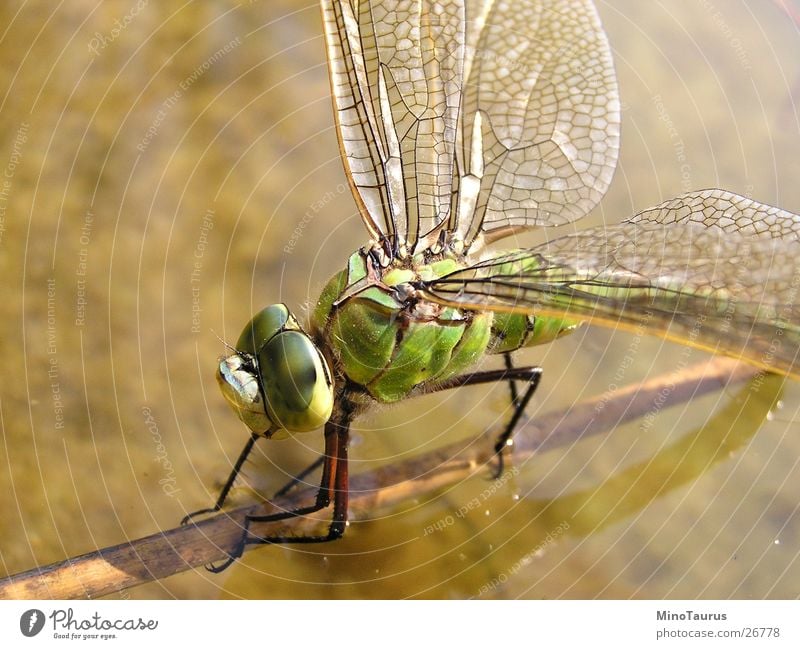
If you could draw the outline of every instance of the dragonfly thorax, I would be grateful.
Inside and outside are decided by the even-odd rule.
[[[368,393],[377,401],[390,402],[402,399],[414,390],[422,390],[455,376],[474,363],[485,350],[491,336],[492,314],[466,311],[424,300],[417,294],[415,286],[418,282],[443,275],[461,268],[461,263],[453,256],[441,255],[426,264],[418,266],[399,260],[384,268],[369,247],[352,254],[346,268],[332,278],[325,287],[312,315],[312,330],[318,345],[324,349],[348,384]]]
[[[311,329],[317,343],[336,368],[336,374],[380,402],[393,402],[404,398],[412,392],[432,389],[469,369],[486,353],[505,353],[527,346],[548,342],[574,329],[577,323],[558,317],[545,317],[524,313],[501,313],[456,307],[427,299],[424,291],[430,282],[456,274],[464,268],[465,260],[456,254],[444,254],[430,257],[421,265],[395,259],[387,268],[382,266],[369,247],[351,254],[346,268],[332,278],[324,288],[312,315]]]
[[[325,424],[331,414],[333,405],[333,388],[330,370],[324,356],[298,324],[285,305],[277,304],[263,309],[245,327],[236,345],[235,353],[221,359],[217,374],[217,379],[224,396],[239,418],[253,431],[273,438],[278,431],[301,432],[314,430]]]

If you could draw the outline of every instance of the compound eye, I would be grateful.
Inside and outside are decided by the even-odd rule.
[[[274,304],[265,308],[255,315],[243,330],[236,344],[236,350],[256,356],[264,345],[274,336],[285,328],[292,318],[288,308],[283,304]]]
[[[326,361],[307,335],[299,331],[288,330],[275,335],[258,353],[258,361],[269,417],[275,424],[291,432],[304,432],[314,430],[325,424],[331,415],[333,404],[333,388]]]

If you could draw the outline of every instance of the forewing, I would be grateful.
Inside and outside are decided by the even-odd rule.
[[[468,246],[483,231],[488,243],[523,228],[568,223],[583,217],[601,198],[610,184],[618,157],[620,114],[617,85],[609,45],[594,6],[589,0],[567,0],[560,2],[481,0],[467,0],[467,31],[464,93],[458,147],[458,196],[451,229],[455,229]]]
[[[399,0],[393,1],[321,0],[335,113],[341,152],[352,189],[366,225],[373,237],[389,239],[396,247],[405,243],[412,252],[419,239],[448,220],[452,198],[456,131],[463,79],[464,17],[463,0]]]
[[[476,309],[522,312],[563,317],[664,337],[697,347],[738,357],[764,368],[800,378],[800,305],[800,216],[718,189],[684,195],[642,212],[622,224],[588,229],[528,250],[515,251],[486,260],[427,284],[422,294],[435,301]]]

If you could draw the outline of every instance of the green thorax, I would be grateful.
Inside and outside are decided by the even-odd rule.
[[[392,265],[381,269],[366,250],[359,250],[349,258],[347,267],[333,277],[324,288],[311,317],[312,334],[317,343],[332,359],[349,381],[363,387],[379,402],[392,402],[404,398],[413,390],[423,390],[465,372],[486,353],[499,353],[551,340],[561,334],[569,324],[557,319],[539,318],[523,314],[494,314],[490,312],[459,309],[414,298],[410,282],[436,279],[460,269],[464,266],[451,256],[416,265]]]

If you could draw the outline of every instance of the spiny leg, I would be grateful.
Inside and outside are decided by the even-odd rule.
[[[509,380],[511,400],[514,410],[505,430],[498,436],[494,449],[499,462],[494,478],[498,478],[504,472],[504,459],[503,450],[512,443],[512,437],[519,421],[536,389],[541,379],[542,373],[542,368],[528,368],[532,370],[526,377],[527,386],[521,399],[519,396],[514,378]],[[510,352],[503,353],[506,368],[510,373],[514,368]]]
[[[347,511],[349,499],[349,473],[348,460],[349,422],[344,426],[327,424],[326,429],[326,436],[328,427],[335,429],[333,433],[335,447],[333,456],[327,455],[325,463],[329,469],[323,468],[323,478],[315,505],[284,513],[262,516],[247,516],[248,522],[269,522],[313,513],[328,506],[333,500],[333,513],[327,534],[314,536],[286,536],[264,537],[250,536],[245,540],[245,544],[313,543],[320,543],[338,539],[343,535],[347,522]]]
[[[246,544],[319,543],[339,539],[342,535],[347,523],[348,482],[347,446],[352,415],[345,413],[340,422],[328,421],[325,430],[325,453],[277,492],[276,496],[284,495],[322,464],[323,472],[315,503],[309,506],[290,511],[261,516],[247,516],[241,541],[223,564],[206,567],[213,572],[221,572],[242,555]],[[436,392],[463,386],[509,381],[514,409],[511,419],[496,443],[495,448],[499,461],[499,467],[494,477],[501,475],[503,468],[502,450],[506,447],[518,422],[539,382],[542,371],[539,367],[514,367],[507,356],[505,369],[477,372],[456,377],[434,387],[430,392]],[[334,505],[333,516],[326,535],[299,537],[292,536],[260,537],[249,535],[249,525],[254,522],[271,522],[314,513],[328,506],[333,498]],[[243,450],[214,508],[198,511],[186,517],[184,522],[199,514],[218,511],[222,506],[236,478],[241,467],[259,435],[254,433]],[[523,380],[528,384],[525,394],[519,399],[514,381]]]
[[[200,515],[217,512],[221,510],[239,474],[244,463],[251,452],[256,442],[261,435],[257,433],[252,433],[250,438],[241,452],[213,508],[207,508],[190,513],[181,520],[181,525],[185,525],[192,519]],[[317,469],[323,464],[325,456],[320,456],[274,494],[274,497],[280,497],[285,495],[293,488],[300,483],[311,473]]]
[[[213,507],[200,510],[190,513],[181,520],[181,525],[185,525],[197,516],[210,513],[215,513],[221,510],[226,500],[228,495],[234,484],[244,464],[261,434],[253,432],[241,452],[224,486],[223,487],[217,500]]]
[[[343,535],[347,521],[347,510],[349,498],[348,483],[348,449],[350,420],[343,423],[327,422],[325,429],[325,445],[322,476],[319,489],[314,504],[293,510],[267,515],[246,515],[244,522],[244,528],[241,540],[222,564],[207,566],[208,570],[216,573],[221,572],[242,555],[246,546],[252,544],[313,543],[320,543],[335,540]],[[327,534],[311,536],[255,536],[250,534],[250,524],[255,523],[267,523],[315,513],[329,506],[333,500],[333,511]]]
[[[518,393],[514,379],[509,379],[508,383],[510,391],[512,405],[516,406],[518,403]],[[503,355],[504,363],[507,370],[512,370],[514,367],[510,352],[504,352]]]
[[[350,422],[341,423],[329,421],[325,427],[325,444],[322,477],[314,504],[293,510],[266,515],[250,515],[246,517],[247,522],[267,523],[314,513],[329,506],[333,499],[334,505],[334,524],[336,521],[337,501],[340,509],[343,505],[346,515],[348,474],[348,450]],[[331,539],[329,535],[306,537],[249,537],[245,543],[320,542]]]
[[[537,386],[541,375],[541,368],[527,367],[518,368],[514,367],[510,352],[503,353],[506,371],[499,371],[479,372],[460,376],[453,380],[435,387],[433,392],[469,385],[507,380],[510,388],[511,400],[514,410],[509,424],[499,436],[495,446],[495,451],[498,456],[499,466],[494,477],[498,477],[502,474],[504,465],[502,450],[508,445],[508,441],[512,436],[519,419]],[[276,492],[273,497],[284,496],[309,475],[321,466],[324,457],[320,456]],[[526,391],[522,401],[520,401],[515,381],[524,381],[527,385]],[[412,396],[419,396],[426,393],[412,394]]]
[[[462,375],[449,380],[438,385],[431,391],[436,392],[463,386],[508,381],[511,386],[511,395],[514,408],[512,415],[508,423],[496,441],[494,449],[498,459],[498,467],[493,477],[497,478],[502,474],[504,467],[504,460],[502,451],[507,447],[517,425],[539,383],[542,373],[542,369],[538,367],[514,367],[509,354],[505,353],[506,366],[505,370],[491,370]],[[519,397],[515,383],[517,381],[524,381],[527,386],[523,396]]]

